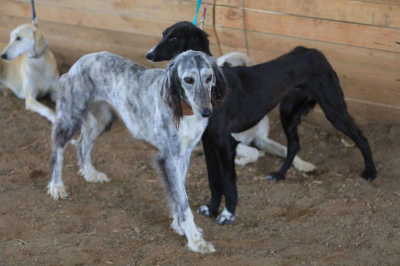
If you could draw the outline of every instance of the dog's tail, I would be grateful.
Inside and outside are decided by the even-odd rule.
[[[87,114],[88,106],[90,103],[93,82],[89,81],[90,77],[83,75],[75,75],[76,72],[71,71],[60,78],[58,89],[58,97],[56,107],[57,117],[53,129],[52,135],[53,145],[64,147],[74,136],[80,129],[84,119]]]

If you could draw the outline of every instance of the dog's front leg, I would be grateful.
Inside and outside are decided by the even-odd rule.
[[[28,85],[24,85],[26,109],[29,110],[33,111],[39,114],[44,117],[45,117],[53,123],[55,122],[56,118],[55,112],[50,108],[37,101],[35,97],[33,97],[31,92],[29,90]]]
[[[185,187],[185,181],[190,158],[190,154],[183,156],[174,156],[169,153],[168,154],[159,156],[157,162],[165,184],[166,189],[170,199],[171,210],[174,220],[171,226],[174,230],[176,232],[181,235],[185,234],[188,240],[188,248],[194,252],[207,253],[215,252],[216,251],[213,245],[204,240],[202,234],[195,224],[193,215],[189,205],[189,203]]]

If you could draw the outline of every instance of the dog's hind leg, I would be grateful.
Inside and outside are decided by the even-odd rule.
[[[269,154],[283,158],[286,158],[287,154],[287,148],[283,145],[271,139],[264,135],[257,135],[254,140],[253,142],[255,146],[259,149],[264,151]],[[304,172],[310,172],[315,170],[316,168],[314,165],[308,162],[303,160],[297,156],[296,155],[293,161],[293,166],[298,170]]]
[[[365,169],[361,176],[369,182],[374,180],[377,176],[377,172],[374,164],[370,147],[368,141],[363,134],[353,119],[348,112],[346,104],[343,97],[327,97],[330,95],[321,95],[317,94],[316,97],[326,117],[334,127],[352,139],[357,146],[361,152],[363,156],[365,164]],[[325,92],[327,91],[327,88],[320,88],[320,91]],[[319,82],[320,85],[325,83]]]
[[[95,141],[97,137],[110,127],[114,119],[114,115],[107,103],[97,103],[90,106],[88,114],[82,126],[81,132],[81,136],[77,146],[77,152],[79,160],[79,173],[84,177],[87,182],[101,183],[105,182],[109,182],[110,180],[105,174],[97,171],[93,166],[91,160],[91,151]]]
[[[236,153],[235,164],[244,166],[244,165],[255,162],[257,161],[260,155],[260,153],[258,149],[246,145],[240,144],[238,144],[236,151]]]
[[[315,106],[316,102],[309,97],[305,92],[300,91],[300,89],[296,89],[296,90],[290,93],[280,105],[280,114],[282,126],[286,135],[288,144],[287,153],[284,163],[279,170],[268,175],[267,178],[269,180],[273,180],[277,181],[284,180],[287,172],[290,167],[291,166],[296,155],[301,148],[297,130],[297,128],[301,121],[302,116]]]
[[[80,127],[81,123],[81,119],[74,119],[70,117],[66,118],[66,114],[61,114],[61,118],[57,120],[54,126],[53,131],[53,154],[51,160],[51,180],[48,186],[48,192],[55,200],[62,199],[66,198],[68,195],[65,190],[64,185],[62,179],[62,174],[63,154],[66,147]]]

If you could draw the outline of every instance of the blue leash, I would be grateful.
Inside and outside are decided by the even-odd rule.
[[[37,22],[38,22],[36,15],[34,3],[34,0],[31,0],[32,12],[32,23],[36,26],[37,26]]]
[[[197,23],[198,14],[202,1],[202,0],[198,0],[197,2],[197,6],[195,16],[193,22],[193,23],[196,27]]]

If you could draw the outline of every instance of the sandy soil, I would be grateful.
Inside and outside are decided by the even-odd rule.
[[[186,239],[172,232],[162,186],[152,166],[152,160],[155,150],[143,142],[134,140],[119,121],[111,131],[100,138],[93,151],[93,160],[96,167],[113,179],[109,184],[88,184],[77,173],[77,159],[72,144],[66,151],[63,177],[70,196],[64,201],[55,201],[46,194],[46,186],[49,179],[50,137],[51,125],[46,119],[25,110],[24,103],[13,96],[0,98],[0,265],[228,265],[400,265],[400,140],[400,125],[372,125],[361,128],[370,140],[379,173],[378,179],[369,184],[359,177],[363,167],[363,161],[358,149],[345,147],[340,142],[342,135],[307,122],[302,124],[300,134],[303,148],[300,154],[319,168],[314,174],[304,174],[291,169],[286,181],[278,183],[266,181],[264,177],[282,163],[281,159],[270,156],[263,157],[255,164],[238,168],[238,185],[240,197],[236,220],[232,225],[219,227],[213,219],[195,215],[196,224],[204,229],[206,239],[215,244],[218,253],[207,255],[196,254],[186,250]],[[209,200],[209,192],[204,157],[193,156],[187,187],[192,211]],[[272,138],[285,143],[277,117],[272,117]]]

